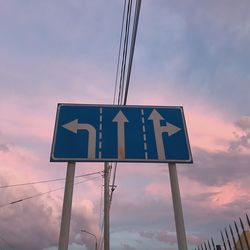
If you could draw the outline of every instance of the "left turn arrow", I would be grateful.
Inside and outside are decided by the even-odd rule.
[[[90,124],[79,123],[78,120],[79,119],[76,119],[72,121],[61,126],[64,128],[72,132],[73,133],[77,134],[78,130],[84,130],[88,131],[88,156],[87,158],[91,160],[91,159],[95,159],[96,143],[96,131],[95,127]]]

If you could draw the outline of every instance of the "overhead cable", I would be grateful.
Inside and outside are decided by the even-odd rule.
[[[126,4],[126,0],[124,2],[123,13],[122,22],[122,26],[120,36],[119,49],[117,63],[116,73],[115,84],[115,89],[113,99],[113,104],[115,104],[116,95],[117,89],[118,80],[119,70],[120,63],[121,51],[122,44],[123,32],[124,26],[125,14]]]
[[[102,216],[103,206],[102,207],[103,203],[103,197],[104,181],[102,177],[101,193],[100,204],[99,219],[99,227],[98,238],[99,236],[98,250],[99,250],[102,244],[101,244],[103,237],[104,221],[104,216]]]
[[[14,248],[11,244],[10,246],[10,242],[9,244],[4,238],[3,240],[2,236],[0,236],[0,240],[2,240],[5,244],[6,245],[12,249],[14,249]]]
[[[120,83],[118,97],[118,104],[121,104],[122,102],[124,85],[125,73],[126,67],[127,55],[129,36],[129,32],[131,16],[132,0],[129,0],[128,3],[127,9],[126,24],[124,39],[123,49],[123,53],[121,69],[120,78]]]
[[[0,205],[0,208],[7,207],[7,206],[22,202],[27,200],[39,197],[46,194],[54,192],[60,190],[64,189],[66,187],[62,187],[54,189],[53,189],[46,192],[36,194],[36,195],[31,196],[16,200],[3,205]],[[99,177],[100,176],[96,177],[86,180],[75,183],[73,184],[76,185],[89,181],[99,178]]]
[[[136,2],[135,13],[133,27],[131,42],[130,51],[128,66],[128,67],[126,82],[125,88],[124,103],[122,104],[126,105],[127,101],[128,91],[130,81],[131,71],[133,59],[135,45],[137,32],[139,19],[141,4],[141,0],[137,0]]]
[[[118,105],[122,105],[120,104],[126,105],[127,103],[128,92],[130,80],[132,65],[134,53],[136,39],[138,27],[140,11],[141,7],[141,0],[137,0],[136,3],[134,14],[133,27],[131,40],[130,47],[129,59],[127,69],[127,75],[125,71],[126,69],[127,50],[128,46],[129,31],[130,23],[130,18],[132,6],[132,1],[128,1],[127,13],[126,26],[124,38],[123,56],[120,77],[120,81],[118,99]],[[111,187],[110,202],[110,207],[112,201],[113,193],[116,187],[115,184],[116,173],[117,167],[117,161],[114,166],[113,174],[113,178]],[[125,76],[126,74],[126,85],[124,86],[124,82]],[[116,76],[116,86],[117,86],[117,74]],[[118,59],[120,56],[120,48],[119,50],[119,54]],[[126,0],[125,0],[124,7],[126,3]],[[115,95],[116,93],[116,87],[115,88]],[[124,21],[124,15],[123,17],[123,23]],[[123,25],[122,27],[122,32],[123,30]],[[124,92],[124,88],[125,88],[125,94]],[[118,66],[116,67],[119,67],[119,63]],[[124,96],[123,98],[123,92]]]
[[[45,180],[34,182],[23,183],[8,185],[0,186],[0,189],[14,187],[30,185],[42,184],[43,183],[53,182],[65,180],[65,178],[56,178],[58,179]],[[96,172],[75,176],[75,178],[80,178],[89,176],[98,174],[102,174],[103,172],[104,171],[100,171]]]

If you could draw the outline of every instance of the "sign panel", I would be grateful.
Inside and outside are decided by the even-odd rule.
[[[192,157],[188,139],[184,116],[183,107],[137,106],[94,105],[72,104],[58,104],[55,128],[51,154],[51,161],[91,161],[128,162],[161,162],[192,163]]]

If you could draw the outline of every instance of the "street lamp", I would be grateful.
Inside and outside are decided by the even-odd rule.
[[[96,235],[93,234],[83,229],[82,229],[79,231],[89,234],[95,238],[95,250],[97,250],[97,239]]]

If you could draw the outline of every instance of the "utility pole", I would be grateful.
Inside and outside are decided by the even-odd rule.
[[[110,208],[109,191],[109,164],[110,163],[106,162],[104,164],[104,250],[109,250],[110,248],[110,241],[109,226],[110,228],[109,221],[109,212]]]

